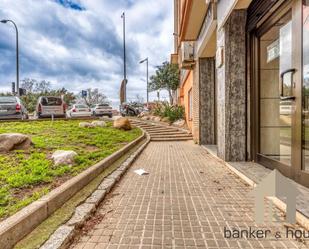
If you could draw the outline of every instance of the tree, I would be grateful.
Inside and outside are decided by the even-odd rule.
[[[109,102],[107,96],[102,93],[101,94],[97,88],[93,89],[92,88],[88,88],[87,91],[87,96],[85,97],[80,97],[86,104],[87,105],[90,107],[96,104],[110,103]],[[80,92],[79,96],[82,96]]]
[[[164,62],[156,71],[155,75],[151,76],[149,86],[150,91],[154,91],[167,90],[169,94],[170,104],[174,103],[173,102],[173,98],[172,91],[178,90],[177,89],[179,85],[179,72],[178,65],[172,64],[168,62]]]
[[[54,96],[63,97],[63,98],[67,105],[70,105],[75,101],[76,97],[73,93],[64,88],[58,89],[51,89],[51,83],[45,80],[39,81],[32,79],[27,78],[27,79],[22,80],[22,82],[21,87],[25,89],[26,89],[26,95],[22,96],[21,98],[23,101],[28,111],[31,112],[35,111],[35,106],[36,108],[37,101],[40,96]]]
[[[23,80],[22,81],[21,88],[25,89],[27,93],[33,93],[34,88],[37,83],[38,82],[34,79],[27,78]]]
[[[51,83],[47,81],[44,80],[39,82],[35,85],[35,87],[34,91],[36,92],[45,93],[49,92],[51,89]]]
[[[38,93],[42,94],[51,91],[51,84],[49,81],[41,80],[43,81],[38,81],[34,79],[27,78],[23,80],[22,81],[21,88],[25,88],[28,93]]]

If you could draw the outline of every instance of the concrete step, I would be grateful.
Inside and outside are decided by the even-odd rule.
[[[192,136],[183,134],[179,135],[150,135],[151,138],[188,138],[192,139]]]
[[[153,129],[157,127],[152,126],[148,126],[136,125],[138,127],[145,129]]]
[[[139,123],[131,122],[132,125],[143,126],[156,126],[153,124],[143,123]]]
[[[178,129],[168,128],[162,127],[158,127],[156,128],[144,128],[148,131],[180,131]]]
[[[190,135],[190,134],[179,131],[168,131],[160,132],[154,131],[156,132],[147,132],[151,135]]]
[[[178,138],[172,138],[160,137],[162,138],[158,137],[160,138],[151,138],[151,141],[188,141],[193,139],[188,137]]]
[[[170,128],[144,128],[146,131],[151,132],[177,132],[188,133],[186,132],[181,130]]]

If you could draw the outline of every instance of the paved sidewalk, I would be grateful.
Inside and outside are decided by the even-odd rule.
[[[260,164],[252,162],[227,162],[230,166],[235,168],[236,170],[240,172],[254,182],[257,183],[261,182],[263,178],[265,178],[271,171],[271,170],[265,167]],[[299,192],[299,193],[296,200],[296,207],[297,211],[301,213],[309,219],[309,189],[301,185],[290,179],[287,179],[295,186]],[[217,146],[211,145],[207,145],[205,146],[204,146],[209,152],[216,156],[217,156]],[[284,202],[287,201],[282,198],[278,197]]]
[[[273,234],[279,230],[284,238],[286,226],[282,223],[275,223],[258,226],[253,222],[253,199],[249,196],[250,188],[221,163],[203,149],[191,141],[186,142],[152,142],[148,146],[110,195],[108,199],[102,203],[97,212],[97,217],[103,217],[99,222],[91,219],[86,227],[92,227],[88,233],[80,237],[70,248],[94,248],[98,249],[109,248],[138,248],[142,249],[153,248],[253,248],[308,248],[309,241],[282,238],[277,241]],[[242,229],[256,228],[263,229],[270,229],[273,233],[266,239],[224,239],[224,227]],[[136,175],[133,170],[143,168],[150,174],[142,176]],[[277,215],[283,219],[283,214],[276,209]]]

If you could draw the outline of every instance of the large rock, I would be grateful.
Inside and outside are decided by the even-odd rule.
[[[54,152],[51,158],[53,159],[55,165],[72,165],[74,162],[74,158],[78,155],[77,153],[73,151],[58,150]]]
[[[157,116],[153,119],[153,121],[158,122],[162,121],[161,120],[161,118]]]
[[[117,119],[114,121],[114,125],[113,123],[114,128],[126,130],[131,130],[132,128],[131,124],[128,118],[127,118],[122,117]]]
[[[186,121],[182,119],[180,120],[178,120],[173,123],[174,126],[180,127],[184,127],[186,125]]]
[[[94,121],[91,123],[93,127],[106,127],[106,123],[103,121]]]
[[[143,116],[147,116],[150,114],[148,112],[144,111],[142,112],[137,116],[140,118],[145,117]]]
[[[80,124],[79,122],[79,127],[84,128],[91,128],[95,126],[91,123],[87,122],[81,122]]]
[[[165,122],[170,124],[171,123],[169,119],[170,118],[165,117],[160,120],[163,122]]]
[[[145,120],[149,120],[151,118],[148,116],[144,116],[140,119]]]
[[[23,134],[15,133],[3,133],[5,134],[0,134],[0,152],[8,152],[14,150],[27,150],[31,147],[32,143],[31,138],[28,136]]]

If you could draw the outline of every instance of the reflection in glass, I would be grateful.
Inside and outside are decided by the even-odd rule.
[[[309,6],[308,1],[303,1],[303,89],[302,93],[303,97],[302,102],[303,107],[302,111],[303,115],[302,138],[303,160],[303,169],[309,171]]]
[[[281,80],[281,74],[291,68],[292,60],[292,37],[291,14],[290,12],[273,25],[264,35],[260,36],[260,153],[270,158],[281,162],[287,165],[291,165],[291,143],[292,139],[291,126],[291,119],[293,108],[293,102],[290,100],[281,100],[280,95],[291,96],[292,90],[291,77],[291,73],[284,74]]]

